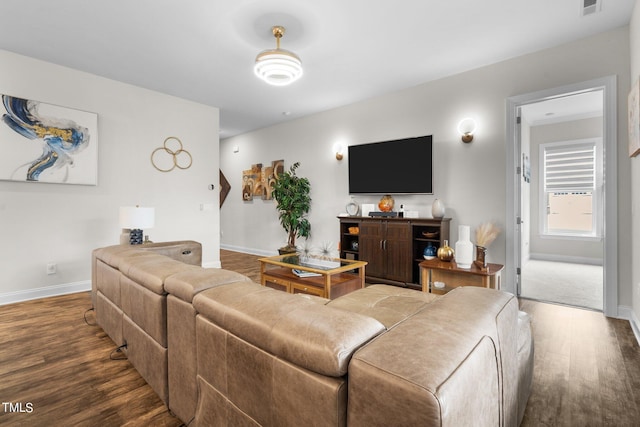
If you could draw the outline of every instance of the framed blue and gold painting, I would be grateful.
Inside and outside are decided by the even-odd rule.
[[[0,180],[88,185],[97,185],[98,137],[97,114],[3,94],[0,122]]]

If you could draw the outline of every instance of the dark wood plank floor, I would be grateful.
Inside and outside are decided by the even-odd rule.
[[[521,300],[521,308],[532,316],[535,345],[534,376],[533,391],[529,400],[522,426],[623,426],[640,427],[640,349],[628,321],[607,318],[598,312],[525,300]]]
[[[87,325],[82,317],[91,304],[89,293],[79,293],[0,307],[0,403],[9,402],[27,412],[10,412],[8,407],[0,404],[0,426],[19,426],[61,425],[68,426],[180,426],[180,421],[169,413],[166,407],[126,360],[111,360],[110,355],[116,346],[99,327]],[[536,349],[534,387],[522,426],[640,426],[640,350],[627,321],[604,318],[601,313],[523,300],[520,306],[533,317]],[[259,280],[258,256],[221,251],[222,266]],[[88,321],[93,322],[93,313],[88,313]]]

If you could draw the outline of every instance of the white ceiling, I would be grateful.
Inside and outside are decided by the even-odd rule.
[[[582,0],[455,0],[437,1],[415,0],[225,0],[1,0],[0,48],[220,108],[222,138],[347,104],[564,43],[628,24],[635,0],[602,0],[602,12],[583,17],[581,12]],[[252,70],[256,53],[276,46],[269,28],[274,25],[284,25],[287,30],[280,47],[296,52],[302,59],[306,75],[289,87],[272,87],[258,80]]]
[[[526,105],[521,108],[523,119],[533,126],[543,125],[562,122],[603,116],[604,108],[603,90],[594,90],[589,92],[567,95]]]

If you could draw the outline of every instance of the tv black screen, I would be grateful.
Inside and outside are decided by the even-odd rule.
[[[349,193],[354,194],[368,193],[373,194],[397,194],[402,193],[433,194],[432,156],[433,158],[432,135],[419,137],[349,146],[348,151],[349,177]]]

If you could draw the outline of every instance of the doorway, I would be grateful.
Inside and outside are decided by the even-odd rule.
[[[520,150],[522,161],[522,173],[520,179],[520,258],[519,297],[603,311],[603,270],[604,248],[602,237],[603,223],[603,149],[602,145],[604,101],[602,89],[572,93],[520,106]]]
[[[594,80],[509,98],[507,104],[507,202],[507,224],[505,228],[507,243],[507,256],[505,272],[505,285],[513,287],[513,292],[520,296],[603,310],[606,316],[617,316],[617,249],[616,245],[617,227],[615,218],[617,209],[616,160],[616,85],[615,76]],[[556,217],[550,219],[544,216],[550,212],[550,199],[555,213],[559,207],[573,203],[580,199],[582,204],[588,198],[579,191],[572,192],[560,191],[543,193],[538,185],[534,191],[530,184],[534,174],[540,184],[540,158],[539,135],[535,136],[536,164],[532,166],[531,142],[531,123],[541,122],[538,134],[564,126],[547,126],[555,119],[551,116],[545,116],[553,105],[568,104],[573,100],[585,101],[590,96],[599,96],[602,114],[599,126],[601,130],[601,151],[598,155],[602,160],[602,166],[605,171],[600,189],[595,189],[591,197],[600,198],[599,206],[592,198],[592,205],[602,210],[592,212],[601,222],[594,221],[590,236],[576,235],[576,231],[568,230],[566,224],[558,227]],[[567,280],[559,277],[549,277],[547,273],[560,269],[560,264],[549,264],[539,267],[544,273],[532,273],[525,269],[530,260],[543,257],[542,261],[596,266],[602,270],[590,273],[602,277],[602,283],[595,283],[602,291],[602,300],[586,304],[578,299],[571,301],[553,301],[554,293],[563,288],[557,285]],[[527,277],[531,279],[538,278],[548,286],[541,296],[534,293],[531,286],[527,287]],[[581,144],[585,138],[568,138],[558,135],[555,140],[550,142]],[[593,251],[582,252],[571,248],[572,240],[583,243],[576,247],[583,248],[586,241],[591,244]],[[532,210],[532,197],[538,202]],[[562,118],[556,117],[557,123],[561,123]],[[582,120],[579,116],[571,119]],[[566,250],[558,251],[562,246]]]

